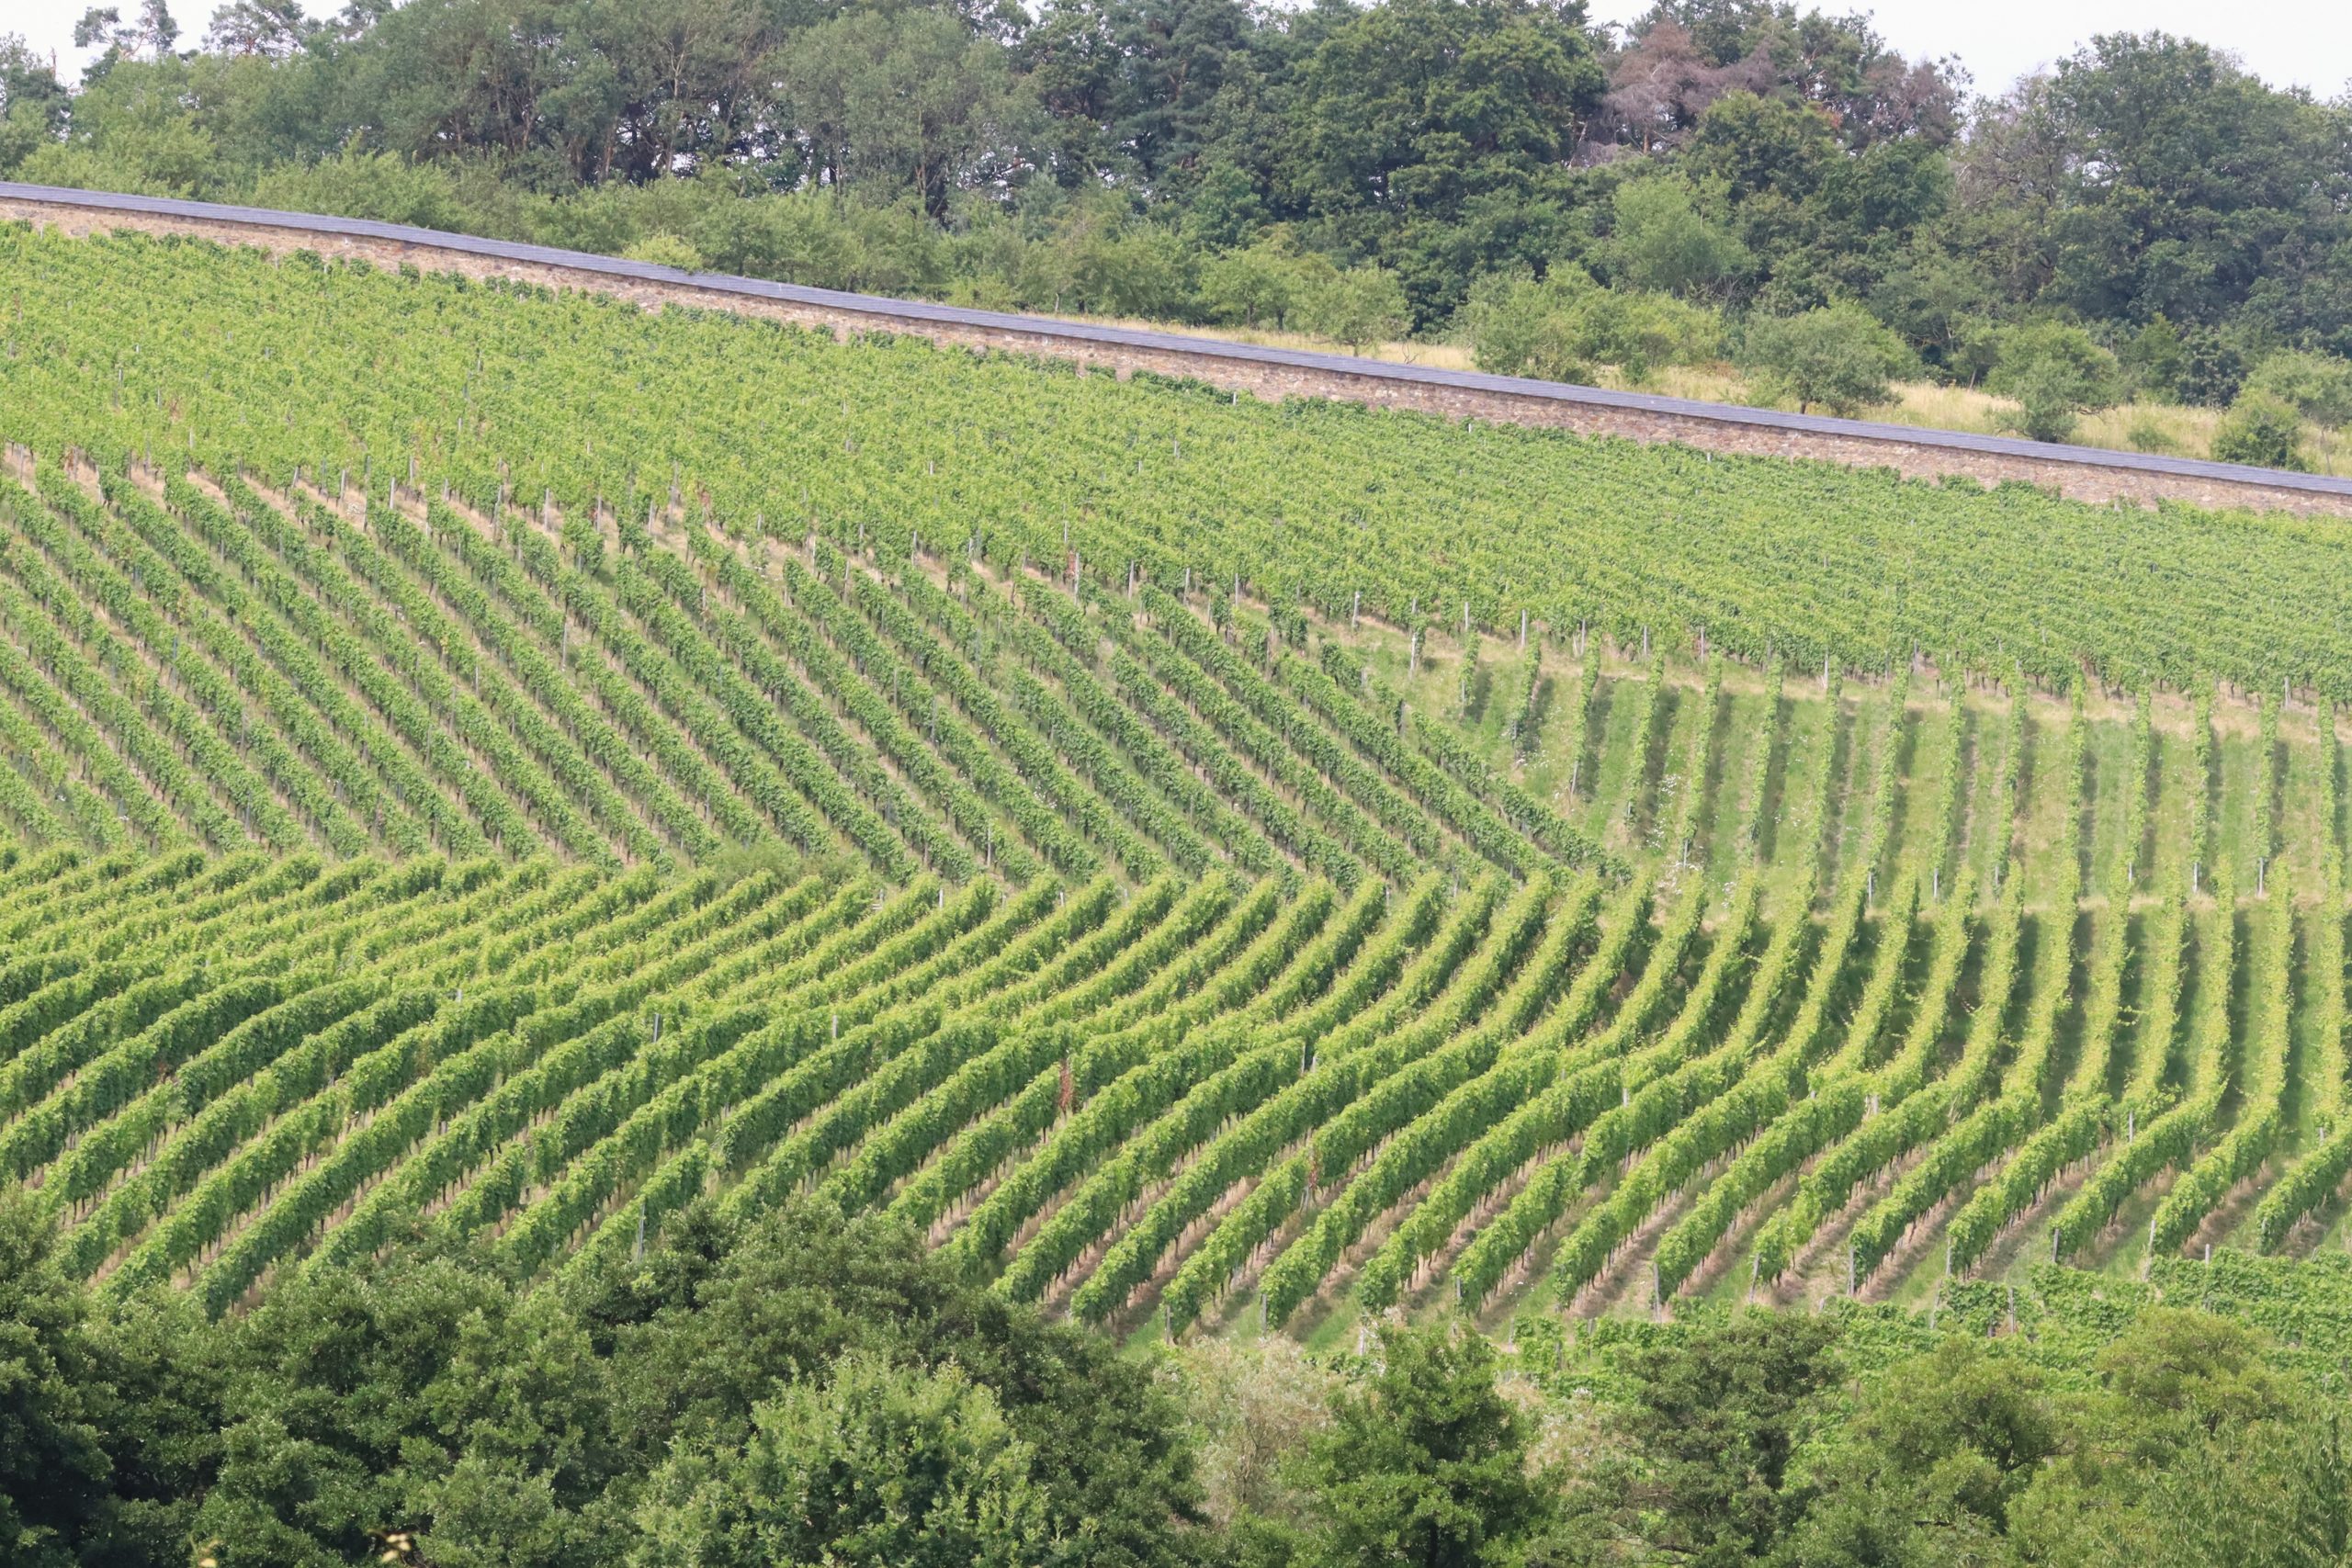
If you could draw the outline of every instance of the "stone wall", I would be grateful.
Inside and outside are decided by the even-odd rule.
[[[922,336],[941,344],[1066,358],[1123,376],[1138,369],[1189,378],[1267,399],[1309,396],[1689,446],[1730,454],[1805,458],[1895,469],[1913,478],[1966,477],[1988,485],[2022,480],[2086,502],[2154,505],[2161,502],[2352,517],[2352,485],[2306,488],[2226,474],[2170,472],[2109,457],[1978,450],[1905,436],[1775,425],[1747,411],[1652,410],[1590,400],[1566,390],[1518,391],[1467,386],[1392,367],[1374,373],[1256,353],[1204,339],[1183,344],[1113,342],[1041,323],[1035,328],[951,320],[889,301],[790,299],[406,240],[272,225],[267,221],[95,207],[0,195],[0,219],[26,220],[75,234],[127,230],[187,235],[284,253],[300,249],[396,269],[401,265],[605,293],[652,310],[672,302],[785,320],[844,334],[873,329]]]

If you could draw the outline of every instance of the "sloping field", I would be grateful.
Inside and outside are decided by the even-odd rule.
[[[1390,1306],[1555,1302],[1583,1313],[1720,1292],[1890,1297],[2053,1256],[2117,1269],[2214,1242],[2302,1252],[2335,1226],[2346,1172],[2342,750],[2334,703],[2352,689],[2352,561],[2337,525],[2109,509],[1849,471],[1073,375],[1067,367],[124,236],[85,241],[2,231],[0,578],[0,1165],[60,1213],[74,1266],[117,1290],[171,1280],[224,1309],[313,1259],[360,1257],[416,1228],[481,1242],[526,1276],[641,1241],[692,1201],[756,1207],[798,1189],[903,1217],[1012,1294],[1116,1324],[1259,1321],[1306,1333]]]

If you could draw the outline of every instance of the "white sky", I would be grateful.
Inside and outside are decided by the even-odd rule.
[[[1956,54],[1971,72],[1978,92],[1997,92],[2020,76],[2071,51],[2096,33],[2155,28],[2192,37],[2238,53],[2250,69],[2273,84],[2306,85],[2324,98],[2352,94],[2352,13],[2341,0],[2240,0],[2220,6],[2208,0],[1808,0],[1828,12],[1863,8],[1873,12],[1881,33],[1908,56]],[[36,48],[55,51],[65,73],[77,76],[80,62],[69,44],[74,25],[88,0],[0,0],[0,32],[22,32]],[[216,0],[179,0],[173,9],[187,43],[201,37]],[[1589,0],[1596,20],[1628,20],[1647,8],[1647,0]],[[305,0],[313,15],[333,14],[341,0]],[[136,0],[117,0],[127,13]]]
[[[1816,8],[1829,14],[1869,11],[1881,35],[1908,57],[1956,55],[1971,72],[1977,93],[1997,94],[2022,76],[2064,57],[2098,33],[2159,30],[2189,37],[2237,54],[2253,73],[2277,85],[2300,85],[2328,99],[2352,92],[2352,10],[2341,0],[2235,0],[2225,6],[2208,0],[1800,0],[1799,9]],[[1592,17],[1604,21],[1629,21],[1648,9],[1648,0],[1589,0]]]

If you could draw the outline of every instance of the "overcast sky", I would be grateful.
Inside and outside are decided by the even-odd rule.
[[[2194,37],[2238,53],[2254,72],[2275,84],[2300,84],[2328,98],[2352,92],[2352,17],[2344,0],[1885,0],[1863,8],[1826,0],[1823,10],[1870,9],[1883,35],[1908,56],[1957,55],[1972,73],[1978,92],[1996,92],[2100,32],[2157,28]],[[37,48],[55,51],[68,74],[78,73],[79,62],[70,45],[73,26],[88,0],[0,0],[0,31],[22,31]],[[178,0],[174,11],[189,43],[201,36],[216,0]],[[1590,0],[1595,19],[1624,21],[1646,9],[1648,0]],[[313,15],[332,14],[340,0],[308,0]],[[137,0],[119,0],[126,12]]]
[[[1881,0],[1875,5],[1842,5],[1834,0],[1812,0],[1824,12],[1870,11],[1882,35],[1909,57],[1956,55],[1971,73],[1978,93],[1997,93],[2023,75],[2063,57],[2097,33],[2160,30],[2190,37],[2234,52],[2258,75],[2277,85],[2301,85],[2331,99],[2352,90],[2352,14],[2342,0],[2238,0],[2221,6],[2211,0]],[[1648,8],[1648,0],[1591,0],[1591,14],[1599,20],[1628,21]]]

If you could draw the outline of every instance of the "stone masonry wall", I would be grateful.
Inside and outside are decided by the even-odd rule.
[[[2005,453],[1979,452],[1900,439],[1781,428],[1701,414],[1620,408],[1567,399],[1462,387],[1317,366],[1294,366],[1187,349],[1103,343],[1054,332],[941,321],[914,314],[754,297],[722,289],[622,276],[592,269],[504,258],[419,243],[120,209],[107,209],[0,197],[0,220],[27,220],[73,235],[130,230],[192,236],[283,254],[300,249],[396,269],[400,265],[600,292],[651,309],[673,303],[779,319],[847,334],[873,329],[924,337],[940,344],[1071,359],[1123,377],[1137,369],[1189,378],[1269,400],[1309,396],[1653,442],[1672,442],[1720,453],[1826,460],[1859,467],[1889,467],[1915,479],[1963,476],[1987,485],[2021,480],[2086,502],[2153,505],[2165,502],[2352,517],[2352,494]]]

